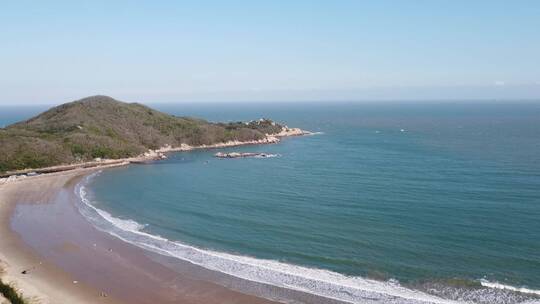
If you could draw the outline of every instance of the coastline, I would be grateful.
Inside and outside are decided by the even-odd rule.
[[[73,277],[72,273],[64,270],[56,264],[46,260],[35,249],[30,247],[12,227],[12,218],[18,205],[44,205],[51,204],[62,190],[69,189],[71,193],[77,181],[85,176],[102,169],[125,166],[131,164],[152,161],[162,159],[162,153],[229,147],[244,145],[278,143],[280,137],[306,135],[311,133],[298,129],[287,129],[274,136],[268,136],[260,140],[244,142],[233,141],[211,145],[170,147],[164,147],[157,150],[152,150],[140,156],[125,159],[105,160],[99,160],[84,163],[63,165],[47,168],[22,170],[10,173],[13,177],[0,179],[0,278],[6,283],[12,286],[22,294],[24,298],[32,303],[135,303],[132,298],[128,301],[102,291],[92,285],[81,281]],[[223,303],[224,298],[231,303],[274,303],[270,301],[230,290],[224,287],[210,283],[201,283],[197,281],[190,283],[194,290],[200,293],[195,298],[190,291],[188,298],[184,298],[182,302],[191,303]],[[44,173],[30,177],[25,174],[37,171]],[[101,237],[111,239],[103,232],[97,232]],[[134,247],[130,245],[122,244],[118,246]],[[205,292],[207,296],[200,294],[201,290]],[[116,243],[124,243],[120,240],[115,240]],[[84,224],[91,226],[89,222]]]
[[[162,159],[154,157],[162,151],[126,160],[105,161],[107,165],[98,164],[94,166],[15,179],[0,186],[0,249],[0,261],[6,271],[0,278],[17,289],[32,303],[145,303],[264,304],[283,302],[343,304],[354,302],[315,292],[309,288],[301,288],[285,285],[279,286],[262,281],[240,278],[226,272],[211,270],[188,260],[184,261],[149,251],[126,241],[121,237],[112,235],[97,227],[86,219],[76,207],[75,187],[86,177],[102,169],[120,167],[139,161]],[[365,286],[355,291],[356,296],[370,303],[392,302],[396,297],[409,303],[455,303],[427,295],[417,298],[415,291],[404,297],[384,293],[384,286],[374,281],[360,279]],[[187,150],[217,148],[250,144],[231,142],[213,146],[191,147]],[[334,284],[323,279],[322,284]],[[348,279],[337,275],[336,280]],[[22,270],[31,270],[26,274],[21,274]],[[302,133],[282,136],[306,135]],[[167,153],[179,150],[166,149]],[[311,271],[308,267],[300,271]],[[291,278],[299,274],[290,273]],[[309,278],[306,284],[312,284]]]
[[[119,167],[126,164],[120,163],[106,166],[73,170],[28,177],[0,186],[0,260],[7,271],[1,278],[24,292],[25,297],[44,303],[177,303],[274,303],[256,296],[261,296],[260,290],[283,292],[281,287],[264,285],[249,289],[240,282],[231,283],[231,278],[221,272],[219,276],[211,270],[205,270],[198,266],[165,257],[155,258],[156,255],[102,231],[96,231],[96,226],[74,213],[76,201],[73,195],[77,186],[88,176],[101,169]],[[389,286],[384,282],[375,282],[368,279],[358,278],[364,285],[359,287],[364,293],[358,299],[363,299],[362,303],[406,303],[459,303],[449,300],[433,298],[419,291],[404,290],[405,299],[392,292],[402,288]],[[307,289],[303,293],[299,290],[291,290],[289,285],[284,298],[267,292],[263,297],[284,301],[292,292],[298,303],[345,303],[327,295],[312,293]],[[138,286],[141,276],[150,281],[157,277],[169,286],[161,290],[155,280],[146,286]],[[68,240],[57,244],[49,244],[49,240],[54,240],[59,235]],[[87,232],[70,236],[64,227]],[[171,282],[184,288],[182,292],[169,289]],[[29,274],[22,275],[20,271],[30,269]],[[343,277],[334,277],[330,282],[339,281]],[[135,294],[137,298],[129,298],[129,293]],[[389,293],[380,288],[390,287]],[[118,256],[130,258],[118,260]],[[145,299],[137,299],[147,293]],[[252,286],[258,282],[248,281]],[[92,252],[93,257],[83,252]],[[39,251],[32,247],[37,244]],[[373,297],[382,294],[383,298]],[[163,294],[164,298],[155,299]]]
[[[4,272],[1,276],[3,281],[15,287],[31,303],[149,303],[156,302],[163,303],[252,303],[269,304],[274,302],[235,291],[219,285],[189,275],[195,266],[186,266],[186,273],[177,273],[152,260],[143,249],[137,248],[96,229],[81,216],[76,214],[72,193],[75,186],[83,177],[96,171],[92,168],[75,170],[31,178],[18,182],[0,186],[0,249],[0,260]],[[22,235],[15,230],[22,228],[27,230]],[[36,242],[29,242],[24,237],[35,238]],[[70,230],[77,231],[73,235]],[[67,224],[70,229],[65,230]]]
[[[29,303],[51,304],[56,303],[128,303],[133,304],[162,303],[225,304],[269,304],[281,302],[342,304],[349,302],[304,291],[279,287],[255,281],[249,281],[204,268],[196,264],[148,251],[98,229],[84,218],[75,205],[75,188],[84,178],[97,171],[94,167],[38,176],[0,186],[0,260],[4,272],[0,278],[17,289]],[[365,303],[381,303],[378,299]],[[426,303],[423,301],[411,301],[411,303]],[[366,299],[371,292],[367,291]]]
[[[90,168],[94,169],[105,168],[113,166],[124,166],[135,163],[144,163],[167,158],[164,154],[175,152],[183,152],[201,149],[214,149],[250,145],[272,144],[279,143],[283,137],[288,137],[309,135],[314,133],[297,128],[292,128],[284,127],[281,132],[272,135],[268,134],[263,138],[258,140],[242,141],[237,140],[207,145],[192,146],[187,144],[182,144],[178,147],[174,147],[167,145],[154,150],[150,149],[146,152],[140,155],[134,157],[114,159],[97,159],[93,161],[69,164],[64,164],[50,167],[40,168],[31,168],[13,171],[9,171],[0,175],[0,186],[17,180],[38,177],[26,175],[29,174],[47,174],[70,171],[71,170],[86,169]]]
[[[3,273],[1,277],[4,282],[11,285],[21,293],[23,297],[31,302],[48,303],[89,303],[97,301],[104,303],[121,303],[112,297],[102,297],[89,286],[84,284],[74,284],[70,274],[63,272],[54,265],[45,261],[40,257],[11,230],[10,219],[17,204],[24,201],[37,204],[44,203],[53,198],[64,185],[74,177],[91,172],[91,169],[78,169],[71,171],[38,176],[14,183],[10,183],[0,186],[0,249],[0,261]],[[26,275],[21,272],[28,269],[34,269]]]

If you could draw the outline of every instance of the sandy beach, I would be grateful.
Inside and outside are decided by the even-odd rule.
[[[10,218],[17,203],[22,202],[30,202],[38,204],[45,203],[52,199],[69,180],[76,176],[86,173],[85,169],[41,176],[0,186],[0,249],[0,257],[3,273],[1,279],[21,291],[25,298],[39,303],[90,303],[99,301],[105,303],[120,303],[111,297],[100,297],[100,293],[83,283],[74,285],[74,279],[67,273],[62,271],[49,262],[45,261],[20,239],[18,235],[10,229]],[[27,274],[23,274],[23,270],[27,270]]]
[[[73,203],[73,188],[82,177],[96,170],[96,168],[79,169],[27,178],[0,186],[0,260],[3,271],[2,280],[16,287],[25,298],[37,303],[272,303],[271,301],[244,294],[205,280],[213,275],[193,265],[179,265],[175,271],[157,262],[143,250],[124,242],[94,228],[79,214]]]

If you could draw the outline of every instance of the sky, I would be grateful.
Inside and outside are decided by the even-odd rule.
[[[0,10],[0,104],[47,104],[64,102],[98,94],[108,95],[121,100],[147,102],[225,101],[394,100],[540,99],[540,1],[441,1],[366,1],[354,0],[316,1],[255,1],[26,1],[1,1]]]

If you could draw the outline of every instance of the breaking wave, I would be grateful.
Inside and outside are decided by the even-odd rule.
[[[308,293],[348,303],[464,303],[471,302],[444,298],[422,291],[404,287],[394,280],[384,282],[356,276],[348,276],[327,270],[311,268],[284,263],[272,260],[261,259],[198,248],[176,241],[169,240],[157,235],[153,235],[143,231],[146,226],[129,219],[121,219],[113,216],[109,213],[96,207],[89,199],[85,185],[100,172],[88,176],[74,188],[80,199],[78,206],[82,215],[99,229],[122,240],[139,247],[159,254],[180,259],[210,270],[226,274],[245,280]],[[485,282],[481,285],[491,288],[500,288],[500,284]],[[513,291],[526,292],[519,289]]]
[[[540,296],[540,290],[531,289],[524,287],[517,287],[500,283],[496,282],[491,282],[487,280],[481,278],[480,283],[480,284],[485,287],[512,291],[517,292],[523,293],[532,294]]]

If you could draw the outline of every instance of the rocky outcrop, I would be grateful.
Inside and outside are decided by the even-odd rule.
[[[262,153],[255,153],[249,152],[243,153],[237,152],[233,152],[227,153],[219,152],[214,155],[214,156],[218,158],[243,158],[247,157],[264,158],[276,157],[277,155],[276,154]]]
[[[206,149],[223,148],[237,146],[245,145],[264,144],[268,144],[277,143],[281,140],[277,137],[268,135],[265,138],[257,140],[240,141],[236,140],[207,145],[205,144],[197,146],[193,146],[182,143],[179,147],[172,147],[171,145],[167,145],[158,149],[154,152],[160,153],[175,152],[184,151],[188,151],[196,149]]]
[[[297,128],[289,128],[286,126],[282,128],[281,132],[271,135],[277,137],[297,136],[307,135],[311,134],[311,132]]]
[[[264,138],[257,140],[253,140],[241,141],[235,140],[213,144],[207,145],[205,144],[197,146],[193,146],[183,143],[179,147],[174,147],[170,145],[166,145],[156,150],[149,150],[146,154],[139,156],[145,159],[164,159],[163,154],[166,153],[173,152],[190,151],[196,149],[209,149],[222,148],[246,145],[265,144],[271,144],[280,142],[280,137],[299,136],[312,134],[311,132],[297,128],[291,128],[284,126],[280,132],[273,134],[267,134]],[[262,155],[275,156],[271,154],[259,153],[261,155],[250,155],[251,153],[237,153],[241,155],[234,154],[236,152],[225,154],[220,152],[215,155],[216,157],[223,158],[252,157],[266,157]],[[228,155],[230,156],[223,156]]]

